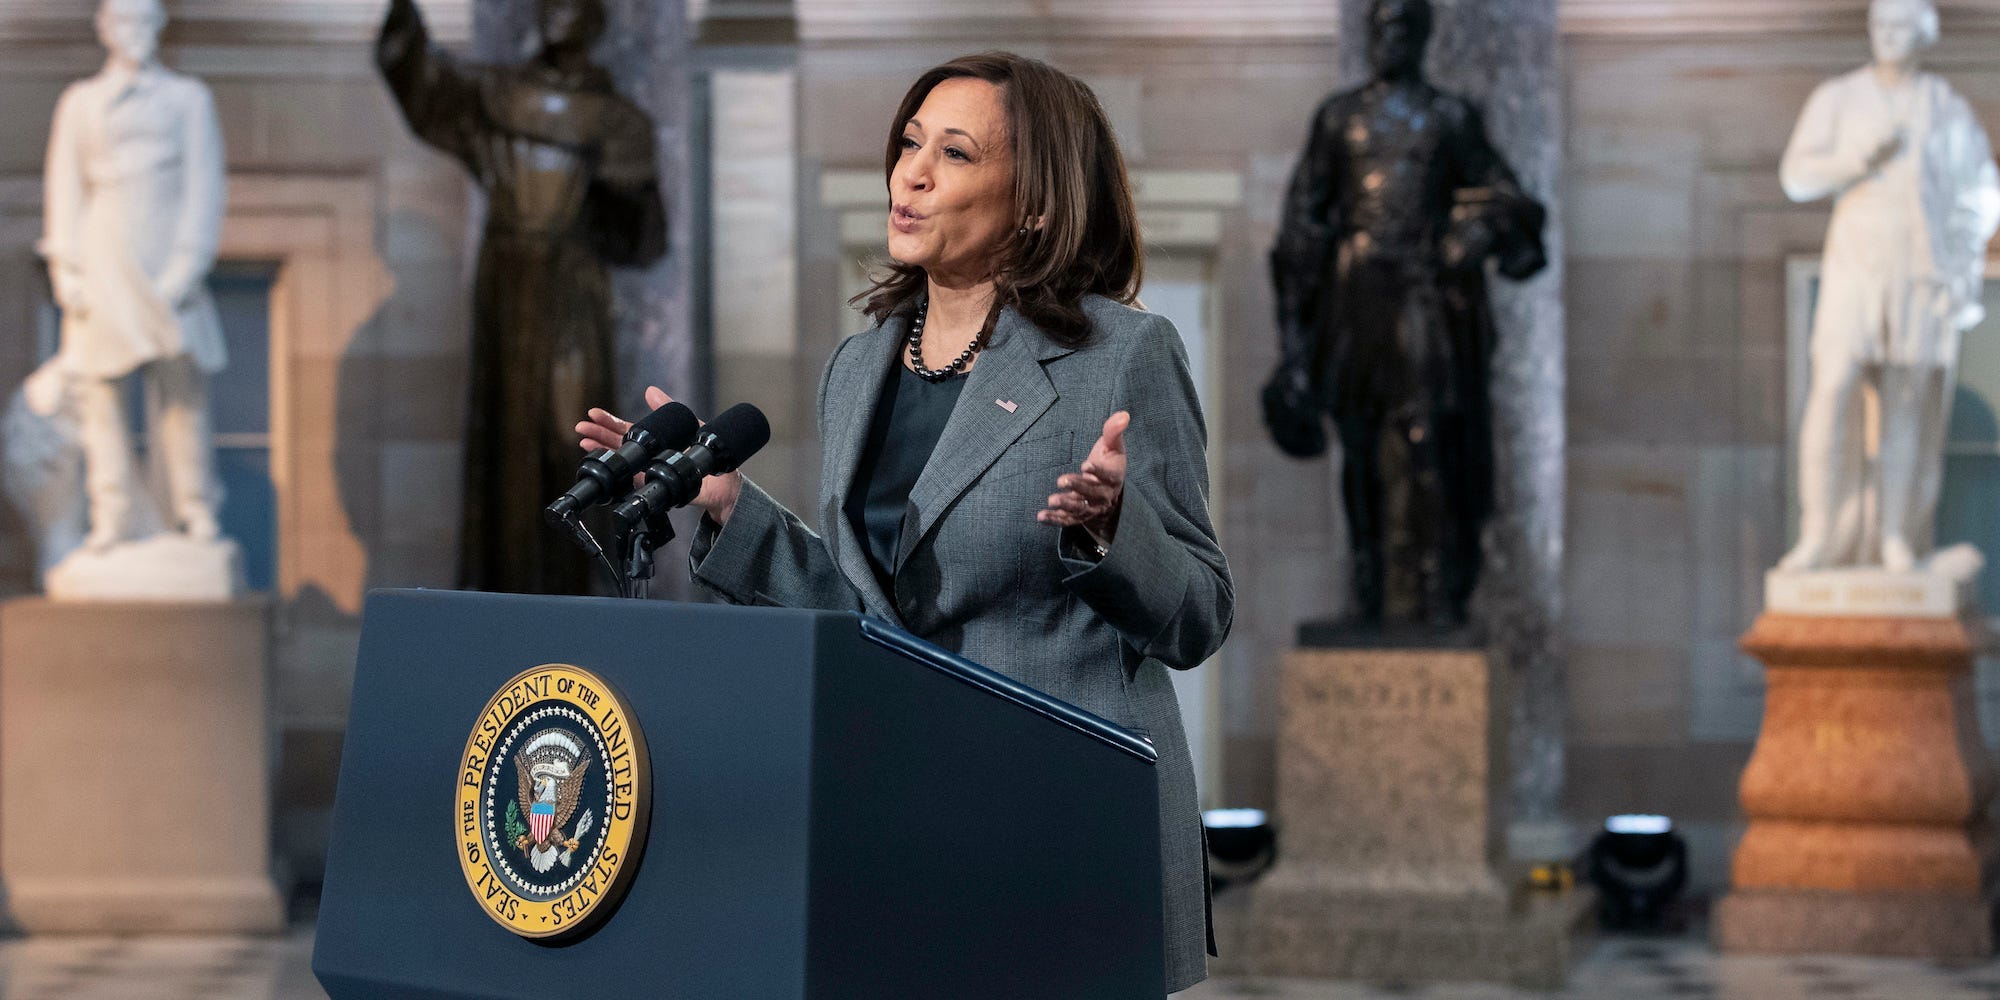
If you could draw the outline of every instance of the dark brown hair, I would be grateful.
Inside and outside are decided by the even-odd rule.
[[[1013,167],[1013,199],[1019,222],[1000,245],[995,266],[996,307],[1011,306],[1058,342],[1073,348],[1088,339],[1090,328],[1079,299],[1093,292],[1127,304],[1135,302],[1143,271],[1143,251],[1124,161],[1103,108],[1087,84],[1045,63],[1005,51],[957,57],[922,74],[906,93],[891,124],[885,156],[885,183],[900,162],[902,131],[935,86],[950,78],[978,78],[1001,88]],[[853,300],[877,323],[915,302],[926,288],[923,268],[890,260],[882,277]]]

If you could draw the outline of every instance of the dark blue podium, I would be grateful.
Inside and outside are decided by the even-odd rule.
[[[416,998],[955,998],[1148,998],[1164,995],[1157,805],[1152,746],[1127,731],[874,620],[852,614],[657,602],[385,590],[368,597],[312,967],[333,1000]],[[483,706],[512,675],[552,661],[580,666],[615,686],[643,730],[651,762],[651,813],[639,868],[617,910],[584,937],[551,945],[519,937],[489,918],[466,884],[455,850],[454,799],[460,756]]]

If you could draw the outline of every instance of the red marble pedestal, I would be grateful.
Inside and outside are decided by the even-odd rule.
[[[1749,826],[1733,857],[1731,893],[1718,906],[1715,925],[1717,947],[1734,952],[1831,952],[1955,959],[1983,958],[1993,952],[1995,850],[1984,812],[1995,790],[1994,765],[1980,734],[1970,670],[1983,633],[1974,617],[1856,617],[1765,613],[1742,639],[1743,647],[1766,665],[1768,682],[1763,726],[1739,790]]]

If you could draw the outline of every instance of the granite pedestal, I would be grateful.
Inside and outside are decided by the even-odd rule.
[[[1993,953],[1995,845],[1985,813],[1994,791],[1995,768],[1979,732],[1971,670],[1985,633],[1963,585],[1915,573],[1853,570],[1823,573],[1773,573],[1766,589],[1766,608],[1741,643],[1766,665],[1767,693],[1762,729],[1739,788],[1748,826],[1732,860],[1732,890],[1716,908],[1715,941],[1726,952],[1833,952],[1948,959],[1980,959]]]
[[[270,603],[260,597],[217,603],[78,603],[25,597],[0,604],[0,872],[7,909],[17,927],[30,932],[142,933],[161,932],[273,932],[283,929],[283,907],[270,870],[270,741],[267,704]]]
[[[1504,686],[1479,648],[1304,648],[1287,655],[1281,681],[1277,798],[1278,862],[1252,887],[1243,937],[1243,966],[1250,974],[1400,981],[1499,980],[1537,988],[1559,988],[1570,964],[1575,934],[1590,913],[1590,893],[1533,894],[1502,860],[1508,781]]]

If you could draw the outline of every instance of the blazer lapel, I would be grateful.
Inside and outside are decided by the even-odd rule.
[[[891,373],[890,345],[901,345],[909,319],[899,313],[872,330],[856,336],[855,342],[842,351],[839,364],[829,376],[826,392],[827,426],[823,441],[828,482],[820,510],[821,532],[831,545],[837,564],[860,593],[866,606],[896,621],[893,601],[883,592],[866,555],[864,543],[850,524],[844,510],[886,377]]]
[[[1051,342],[1012,308],[1003,309],[990,341],[970,372],[960,398],[930,458],[913,489],[896,562],[898,572],[916,546],[933,530],[942,515],[1002,453],[1058,399],[1041,363],[1071,352]]]

